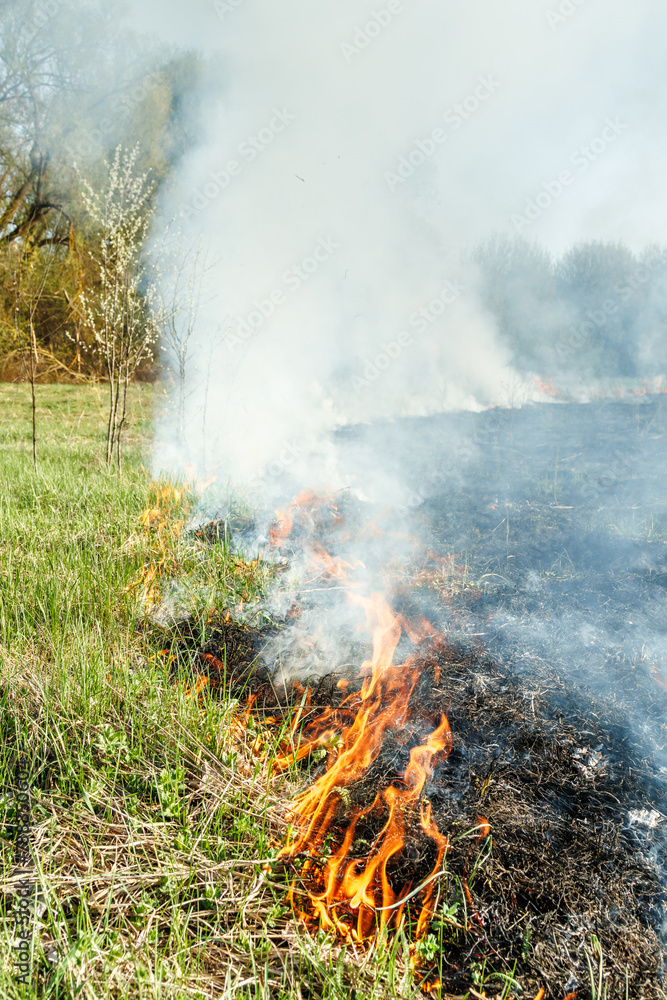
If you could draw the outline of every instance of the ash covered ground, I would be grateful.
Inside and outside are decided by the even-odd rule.
[[[425,547],[438,556],[452,556],[450,565],[431,564],[430,588],[438,590],[438,568],[443,581],[459,576],[462,597],[440,621],[464,643],[466,634],[496,663],[510,662],[517,673],[530,672],[536,659],[545,658],[568,679],[619,701],[636,714],[638,723],[663,723],[667,672],[667,401],[661,395],[634,402],[540,405],[515,410],[497,409],[478,414],[453,414],[347,431],[345,446],[360,459],[366,449],[386,449],[398,469],[407,470],[412,491],[409,508]],[[391,453],[386,446],[387,435],[392,437]]]

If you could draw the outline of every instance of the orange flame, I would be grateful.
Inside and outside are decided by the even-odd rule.
[[[337,709],[327,709],[306,728],[306,737],[298,749],[279,759],[275,765],[282,768],[321,747],[331,748],[327,771],[298,796],[290,817],[294,828],[292,838],[279,854],[283,857],[307,854],[301,877],[310,886],[303,901],[298,902],[295,882],[289,898],[307,924],[316,924],[348,940],[365,941],[375,932],[376,925],[399,926],[407,903],[392,885],[391,862],[405,849],[407,834],[417,823],[434,845],[436,859],[421,900],[416,936],[423,934],[433,914],[434,877],[440,870],[450,843],[433,822],[431,804],[423,798],[424,785],[433,772],[434,762],[447,756],[452,748],[452,733],[444,715],[422,745],[412,748],[400,787],[392,784],[377,795],[369,807],[351,807],[341,824],[341,816],[350,800],[349,788],[361,779],[380,754],[385,736],[391,729],[400,731],[409,719],[411,696],[420,676],[415,657],[398,666],[392,661],[404,628],[415,642],[436,631],[428,622],[410,626],[392,611],[384,595],[350,593],[350,600],[364,608],[373,639],[371,659],[362,664],[363,683],[360,691],[347,696]],[[354,857],[355,839],[361,820],[374,815],[385,822],[363,858]],[[325,843],[331,839],[338,844],[331,856],[326,857]],[[401,891],[410,894],[410,885]]]
[[[194,687],[186,689],[185,697],[189,700],[196,697],[203,692],[206,686],[210,684],[210,679],[205,675],[201,675],[197,678]]]
[[[553,396],[561,395],[558,389],[554,384],[553,379],[543,380],[539,376],[534,379],[535,384],[540,392],[544,395]]]
[[[217,476],[213,474],[209,474],[205,476],[198,476],[194,464],[184,466],[186,480],[194,491],[200,497],[208,487],[217,481]]]
[[[313,544],[311,547],[311,554],[316,567],[320,570],[324,569],[324,575],[339,580],[345,580],[348,576],[348,572],[363,565],[357,561],[353,564],[336,557],[331,556],[320,544]]]
[[[159,576],[163,563],[163,559],[156,563],[152,562],[148,565],[143,567],[137,578],[124,588],[126,593],[135,592],[138,594],[139,600],[146,612],[150,611],[157,603],[159,598]]]
[[[270,531],[270,542],[273,547],[281,547],[292,532],[295,516],[299,516],[312,519],[312,511],[321,506],[324,501],[313,492],[304,490],[286,507],[275,511],[277,522],[276,527]]]
[[[270,534],[271,546],[281,548],[297,524],[306,530],[300,544],[322,578],[345,582],[348,599],[364,610],[372,641],[372,655],[360,667],[361,689],[347,693],[351,682],[342,679],[337,686],[344,696],[339,706],[324,709],[297,734],[304,705],[310,707],[309,691],[294,685],[301,702],[295,713],[281,753],[272,765],[280,771],[314,753],[327,752],[326,771],[296,798],[290,817],[292,830],[278,857],[304,860],[299,876],[292,883],[288,897],[305,925],[329,931],[346,940],[364,942],[374,934],[378,925],[399,928],[408,907],[416,920],[416,937],[423,936],[433,915],[436,881],[450,846],[448,838],[438,830],[424,789],[437,763],[448,757],[454,743],[446,716],[432,720],[430,733],[412,714],[411,699],[420,678],[421,658],[413,652],[402,664],[394,664],[394,657],[403,633],[415,645],[428,641],[432,650],[443,644],[441,636],[426,618],[412,623],[394,612],[383,593],[362,594],[350,574],[362,564],[347,562],[330,554],[319,542],[314,542],[318,509],[328,504],[334,525],[342,520],[331,500],[303,491],[290,505],[276,511],[276,523]],[[376,794],[370,805],[355,804],[355,788],[381,753],[387,736],[403,747],[421,731],[422,743],[411,748],[403,776]],[[416,832],[428,838],[430,874],[416,889],[399,878],[401,856]],[[479,817],[480,831],[489,829],[486,819]],[[380,831],[373,836],[368,825]]]
[[[478,839],[484,839],[490,835],[491,829],[490,825],[486,817],[480,815],[477,817],[478,827]]]

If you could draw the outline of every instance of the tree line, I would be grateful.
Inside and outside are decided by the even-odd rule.
[[[110,414],[107,459],[115,453],[119,463],[127,384],[133,377],[152,377],[158,305],[168,326],[165,302],[155,303],[156,287],[147,277],[145,243],[161,186],[167,182],[172,168],[195,137],[192,131],[191,94],[205,68],[195,55],[157,47],[118,22],[119,5],[106,5],[100,0],[79,0],[76,5],[57,0],[5,0],[0,3],[0,380],[29,380],[33,390],[36,382],[104,379],[110,385]]]
[[[636,253],[621,242],[588,241],[579,243],[557,257],[540,245],[516,238],[494,237],[479,246],[472,253],[484,305],[496,321],[500,334],[511,351],[511,362],[518,370],[544,376],[566,376],[574,378],[648,377],[667,373],[667,246],[652,245]]]

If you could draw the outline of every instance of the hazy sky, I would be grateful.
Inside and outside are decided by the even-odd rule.
[[[317,440],[325,429],[345,420],[502,401],[515,380],[494,326],[474,296],[474,276],[461,262],[461,252],[495,231],[540,240],[558,251],[580,239],[624,240],[636,248],[664,238],[667,227],[664,179],[666,173],[664,51],[667,10],[655,0],[629,4],[620,0],[457,0],[395,0],[370,3],[348,0],[198,0],[188,3],[145,0],[134,9],[140,24],[172,42],[194,46],[210,57],[214,72],[201,96],[202,140],[179,167],[164,214],[180,213],[189,239],[201,234],[219,258],[209,303],[202,314],[193,386],[215,372],[215,391],[209,405],[209,443],[241,477],[255,472],[296,435]],[[199,425],[200,393],[194,392],[190,422]]]
[[[474,239],[501,228],[565,168],[575,175],[569,190],[525,231],[559,248],[582,236],[625,239],[637,245],[661,237],[665,230],[664,204],[659,196],[665,161],[664,31],[667,26],[667,10],[655,0],[628,4],[619,0],[523,0],[443,3],[439,0],[372,3],[347,0],[315,4],[297,0],[196,0],[192,3],[143,0],[135,9],[143,25],[178,43],[192,45],[219,58],[221,70],[221,120],[211,123],[220,156],[233,155],[243,134],[262,124],[274,104],[289,102],[300,123],[289,143],[271,153],[276,172],[287,160],[298,174],[310,170],[309,182],[329,184],[330,204],[372,184],[441,124],[447,109],[471,99],[480,76],[492,76],[499,89],[455,129],[455,117],[449,119],[447,139],[410,181],[396,188],[396,209],[420,209],[458,240]],[[608,118],[625,127],[613,143],[597,142]],[[297,205],[308,199],[307,192],[294,192]],[[572,160],[579,148],[589,148],[583,159]]]

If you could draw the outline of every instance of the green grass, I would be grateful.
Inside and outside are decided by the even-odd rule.
[[[164,631],[148,629],[148,597],[175,597],[181,611],[206,619],[209,610],[253,599],[267,583],[270,571],[261,562],[246,564],[223,545],[205,547],[179,528],[195,502],[186,488],[152,484],[148,476],[151,414],[163,391],[151,386],[134,386],[122,476],[103,465],[105,388],[38,385],[38,468],[32,466],[30,403],[26,386],[0,386],[0,836],[0,994],[4,997],[254,997],[349,997],[411,997],[417,993],[408,961],[408,943],[401,935],[361,955],[306,936],[285,906],[285,887],[269,866],[284,836],[286,805],[296,788],[297,774],[270,777],[270,761],[257,754],[257,730],[234,725],[236,705],[230,698],[188,694],[195,674],[185,661],[176,677],[163,650]],[[16,761],[23,752],[30,771],[34,873],[38,894],[31,926],[32,974],[27,985],[16,982],[13,955],[15,888]],[[145,579],[149,568],[159,567],[156,595]]]
[[[411,949],[436,976],[452,941],[468,924],[465,893],[445,881],[441,905],[428,933],[412,947],[404,929],[388,938],[382,935],[366,951],[306,934],[287,907],[285,878],[272,863],[286,835],[289,802],[304,780],[303,768],[272,775],[272,760],[283,733],[267,734],[251,719],[246,729],[238,724],[239,707],[227,693],[189,692],[198,671],[181,650],[175,675],[170,638],[178,626],[151,627],[151,601],[166,601],[177,615],[205,626],[209,613],[254,600],[270,582],[270,570],[260,561],[245,563],[224,544],[204,545],[184,529],[197,501],[184,484],[152,483],[149,474],[152,413],[165,394],[156,386],[133,386],[123,474],[107,469],[103,461],[106,394],[103,387],[38,386],[38,468],[32,466],[30,395],[24,386],[0,385],[0,982],[2,998],[238,998],[242,1000],[378,1000],[422,996],[410,959]],[[28,984],[17,983],[13,962],[14,908],[18,878],[15,862],[16,762],[23,754],[30,772],[33,870],[27,874],[38,890],[31,918],[32,971]],[[501,1000],[527,995],[514,978],[516,966],[500,971],[487,962],[471,959],[469,999],[485,993]],[[591,996],[606,996],[602,953],[595,939],[588,960]],[[438,570],[447,586],[478,586],[452,561]]]
[[[239,725],[240,708],[228,693],[190,692],[198,671],[180,646],[178,674],[173,670],[178,624],[152,628],[151,603],[160,601],[203,629],[211,612],[253,601],[271,581],[270,569],[260,561],[245,563],[224,544],[204,545],[185,529],[197,502],[185,484],[152,483],[149,474],[152,413],[165,394],[158,386],[134,386],[122,476],[103,462],[106,395],[103,387],[38,386],[38,468],[32,466],[30,398],[25,386],[0,385],[0,887],[0,996],[11,998],[232,998],[261,1000],[378,1000],[422,996],[410,959],[411,950],[438,974],[449,944],[467,922],[465,892],[447,889],[429,933],[415,945],[403,930],[362,950],[306,934],[287,907],[285,877],[272,862],[286,835],[289,803],[308,772],[299,767],[273,775],[271,764],[283,732],[266,733],[251,718],[246,729]],[[13,962],[14,908],[18,878],[15,862],[16,762],[23,753],[30,772],[33,872],[37,895],[31,921],[32,973],[28,984],[17,983]],[[471,990],[464,996],[524,996],[511,968],[501,972],[482,961],[469,968]],[[453,580],[468,586],[467,571],[452,565]]]

